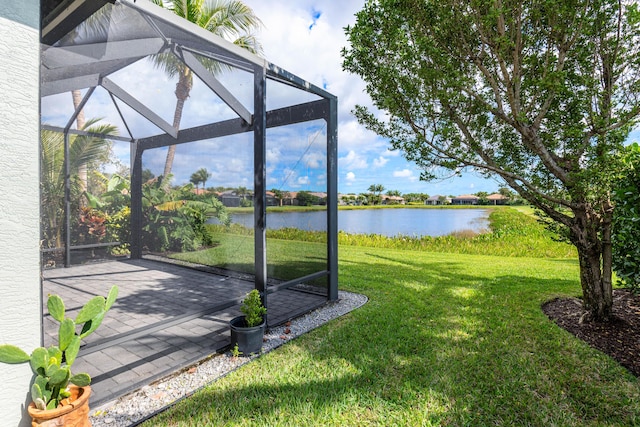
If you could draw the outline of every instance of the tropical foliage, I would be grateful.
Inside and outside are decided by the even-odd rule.
[[[143,223],[141,239],[146,250],[156,252],[194,250],[214,243],[212,235],[205,225],[209,219],[216,218],[221,225],[229,225],[230,219],[225,207],[214,195],[196,195],[192,184],[176,187],[171,186],[171,175],[166,179],[162,177],[152,179],[143,184],[142,189]],[[103,191],[97,195],[89,195],[91,212],[98,212],[104,216],[105,232],[111,242],[121,242],[120,246],[115,247],[111,252],[122,253],[128,252],[131,240],[130,217],[130,180],[114,174],[109,178],[104,177]]]
[[[64,134],[43,129],[41,136],[40,164],[41,168],[41,224],[43,247],[50,248],[59,248],[63,246],[62,240],[64,224],[65,177]],[[93,213],[84,211],[81,217],[79,212],[84,186],[78,176],[79,167],[86,165],[94,165],[106,159],[110,151],[109,141],[105,138],[82,135],[69,135],[69,168],[72,209],[76,214],[71,216],[72,226],[76,227],[80,218],[88,219]],[[84,129],[94,134],[107,135],[117,135],[117,128],[109,124],[95,125],[100,119],[93,119],[86,122]],[[102,237],[100,232],[93,234],[89,232],[86,236]]]
[[[108,242],[119,242],[120,245],[110,248],[111,254],[125,254],[129,252],[130,243],[130,184],[128,179],[116,174],[111,175],[110,177],[100,174],[99,176],[101,183],[100,192],[95,194],[86,194],[89,201],[89,206],[93,211],[100,212],[104,215],[106,228],[105,232]]]
[[[213,217],[217,218],[219,222],[226,225],[230,224],[230,218],[223,204],[214,196],[196,196],[193,191],[194,187],[191,183],[174,189],[170,184],[171,174],[168,178],[160,177],[143,185],[143,232],[142,239],[143,245],[147,250],[155,252],[165,252],[169,251],[180,252],[193,250],[206,246],[214,244],[213,238],[206,226],[207,220]]]
[[[297,193],[296,197],[299,206],[309,206],[321,204],[326,204],[326,200],[323,200],[319,197],[307,191],[301,191]]]

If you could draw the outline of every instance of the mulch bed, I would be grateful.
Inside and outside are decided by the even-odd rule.
[[[574,298],[557,298],[546,303],[542,307],[543,312],[552,320],[561,327],[592,346],[609,355],[636,376],[640,378],[640,295],[636,295],[626,290],[613,290],[613,306],[611,320],[601,323],[594,322],[584,315],[581,300]]]

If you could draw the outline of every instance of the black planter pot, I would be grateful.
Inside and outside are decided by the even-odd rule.
[[[247,356],[259,353],[263,344],[263,339],[266,327],[266,322],[264,322],[259,325],[252,327],[247,327],[246,325],[245,316],[240,316],[230,320],[231,334],[231,346],[233,349],[237,343],[238,349],[243,356]]]

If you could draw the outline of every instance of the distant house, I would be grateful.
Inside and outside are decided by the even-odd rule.
[[[194,194],[199,195],[205,195],[211,193],[207,190],[202,188],[198,188],[196,187],[191,190]]]
[[[399,196],[393,196],[383,195],[381,196],[382,200],[381,203],[387,205],[400,204],[404,205],[405,204],[405,200],[403,197]]]
[[[499,193],[495,193],[488,196],[487,195],[487,199],[491,205],[504,205],[508,203],[509,199],[509,198]]]
[[[435,195],[430,197],[425,201],[426,206],[427,205],[441,205],[450,204],[452,203],[452,199],[450,197],[446,196],[439,195]]]
[[[282,205],[287,206],[297,206],[298,204],[297,196],[298,192],[287,192],[283,195],[282,200]]]
[[[321,204],[326,204],[327,197],[327,193],[325,192],[311,192],[311,194],[319,199],[320,199]]]
[[[454,205],[477,205],[479,201],[479,197],[474,195],[466,194],[467,195],[462,195],[455,197],[451,199],[451,204]]]
[[[227,207],[241,207],[241,197],[235,194],[232,189],[219,194],[219,198],[223,205]]]
[[[269,206],[279,206],[281,201],[277,198],[276,194],[270,191],[266,191],[266,205]]]

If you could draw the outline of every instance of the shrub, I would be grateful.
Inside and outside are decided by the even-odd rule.
[[[625,156],[625,172],[619,181],[613,197],[615,204],[612,235],[613,255],[613,268],[621,284],[631,288],[636,291],[640,290],[640,241],[638,237],[640,233],[640,146],[635,143],[628,147]]]

